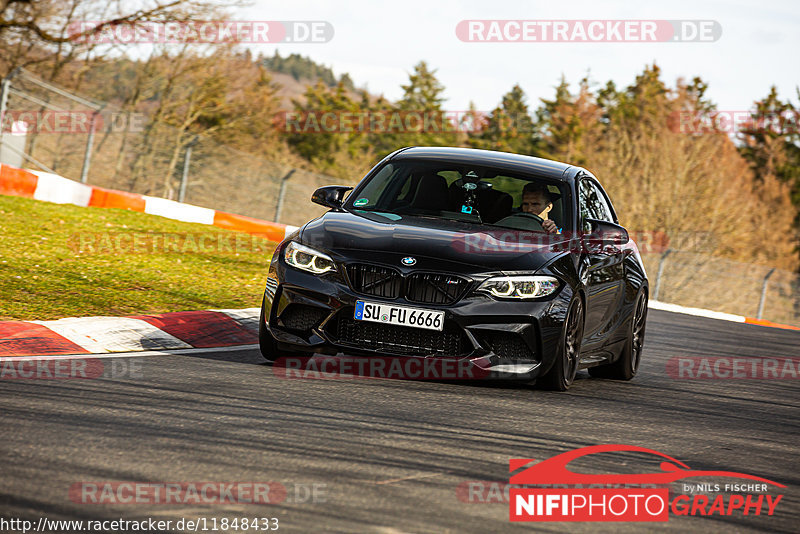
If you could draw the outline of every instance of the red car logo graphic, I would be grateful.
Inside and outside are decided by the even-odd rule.
[[[783,488],[787,486],[761,477],[737,472],[694,470],[680,461],[660,452],[642,447],[619,444],[610,444],[584,447],[564,453],[540,462],[510,477],[509,484],[524,485],[559,484],[658,484],[663,485],[691,477],[726,477],[746,479],[768,483]],[[664,459],[660,465],[661,473],[631,474],[586,474],[570,471],[566,466],[572,461],[582,457],[597,453],[620,452],[641,452],[658,456]],[[510,464],[510,473],[536,460],[530,459],[511,459]]]

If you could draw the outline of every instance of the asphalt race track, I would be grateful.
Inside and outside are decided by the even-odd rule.
[[[800,465],[798,458],[800,391],[798,380],[677,380],[667,375],[666,362],[676,356],[799,357],[800,333],[650,310],[643,363],[638,378],[628,383],[591,379],[584,370],[568,393],[550,393],[523,384],[459,383],[375,379],[289,380],[276,377],[254,348],[119,358],[114,361],[137,364],[136,376],[89,380],[0,380],[0,422],[2,426],[0,496],[1,516],[32,519],[170,519],[278,517],[281,532],[431,532],[596,531],[797,532],[799,515]],[[602,524],[555,523],[511,524],[507,503],[466,502],[457,496],[458,485],[468,481],[508,481],[509,458],[545,459],[575,448],[604,443],[624,443],[659,450],[697,469],[737,471],[764,477],[787,485],[774,516],[721,517],[671,516],[668,523]],[[265,505],[83,504],[70,501],[69,488],[80,481],[275,481],[287,488],[287,498],[282,503]],[[630,461],[586,464],[587,472],[639,472],[633,456]]]

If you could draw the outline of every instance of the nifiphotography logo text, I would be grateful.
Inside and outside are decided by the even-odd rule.
[[[782,484],[757,476],[729,471],[695,470],[676,459],[657,451],[635,446],[612,444],[586,447],[567,452],[537,463],[528,459],[511,459],[510,472],[525,468],[510,477],[509,501],[511,522],[578,521],[607,522],[664,522],[669,520],[670,515],[687,516],[773,515],[784,494],[767,493],[771,487],[786,488]],[[652,473],[630,474],[593,474],[577,473],[568,469],[566,465],[574,460],[598,453],[635,452],[655,455],[660,461],[660,471]],[[706,478],[726,478],[731,482],[713,483],[690,483],[681,481],[692,477]],[[683,492],[671,498],[669,485],[679,481]],[[734,482],[735,478],[749,482]]]

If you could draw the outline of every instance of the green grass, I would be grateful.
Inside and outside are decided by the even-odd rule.
[[[156,216],[130,211],[60,205],[23,198],[0,196],[0,320],[44,320],[75,316],[109,315],[113,316],[217,308],[242,308],[259,306],[274,243],[245,234],[223,230],[206,225],[179,222]],[[169,246],[153,246],[149,243],[161,243],[165,234],[172,240]],[[137,240],[137,252],[132,251],[134,234]],[[122,247],[113,246],[118,239]],[[193,247],[191,238],[200,245]]]

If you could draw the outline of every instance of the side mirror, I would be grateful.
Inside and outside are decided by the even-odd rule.
[[[591,226],[591,232],[584,238],[595,243],[609,244],[614,245],[625,245],[630,239],[627,230],[621,226],[607,221],[591,219],[586,220]]]
[[[345,193],[353,189],[353,187],[347,186],[335,186],[325,186],[317,189],[312,195],[311,200],[315,203],[333,209],[341,209],[344,199]]]

